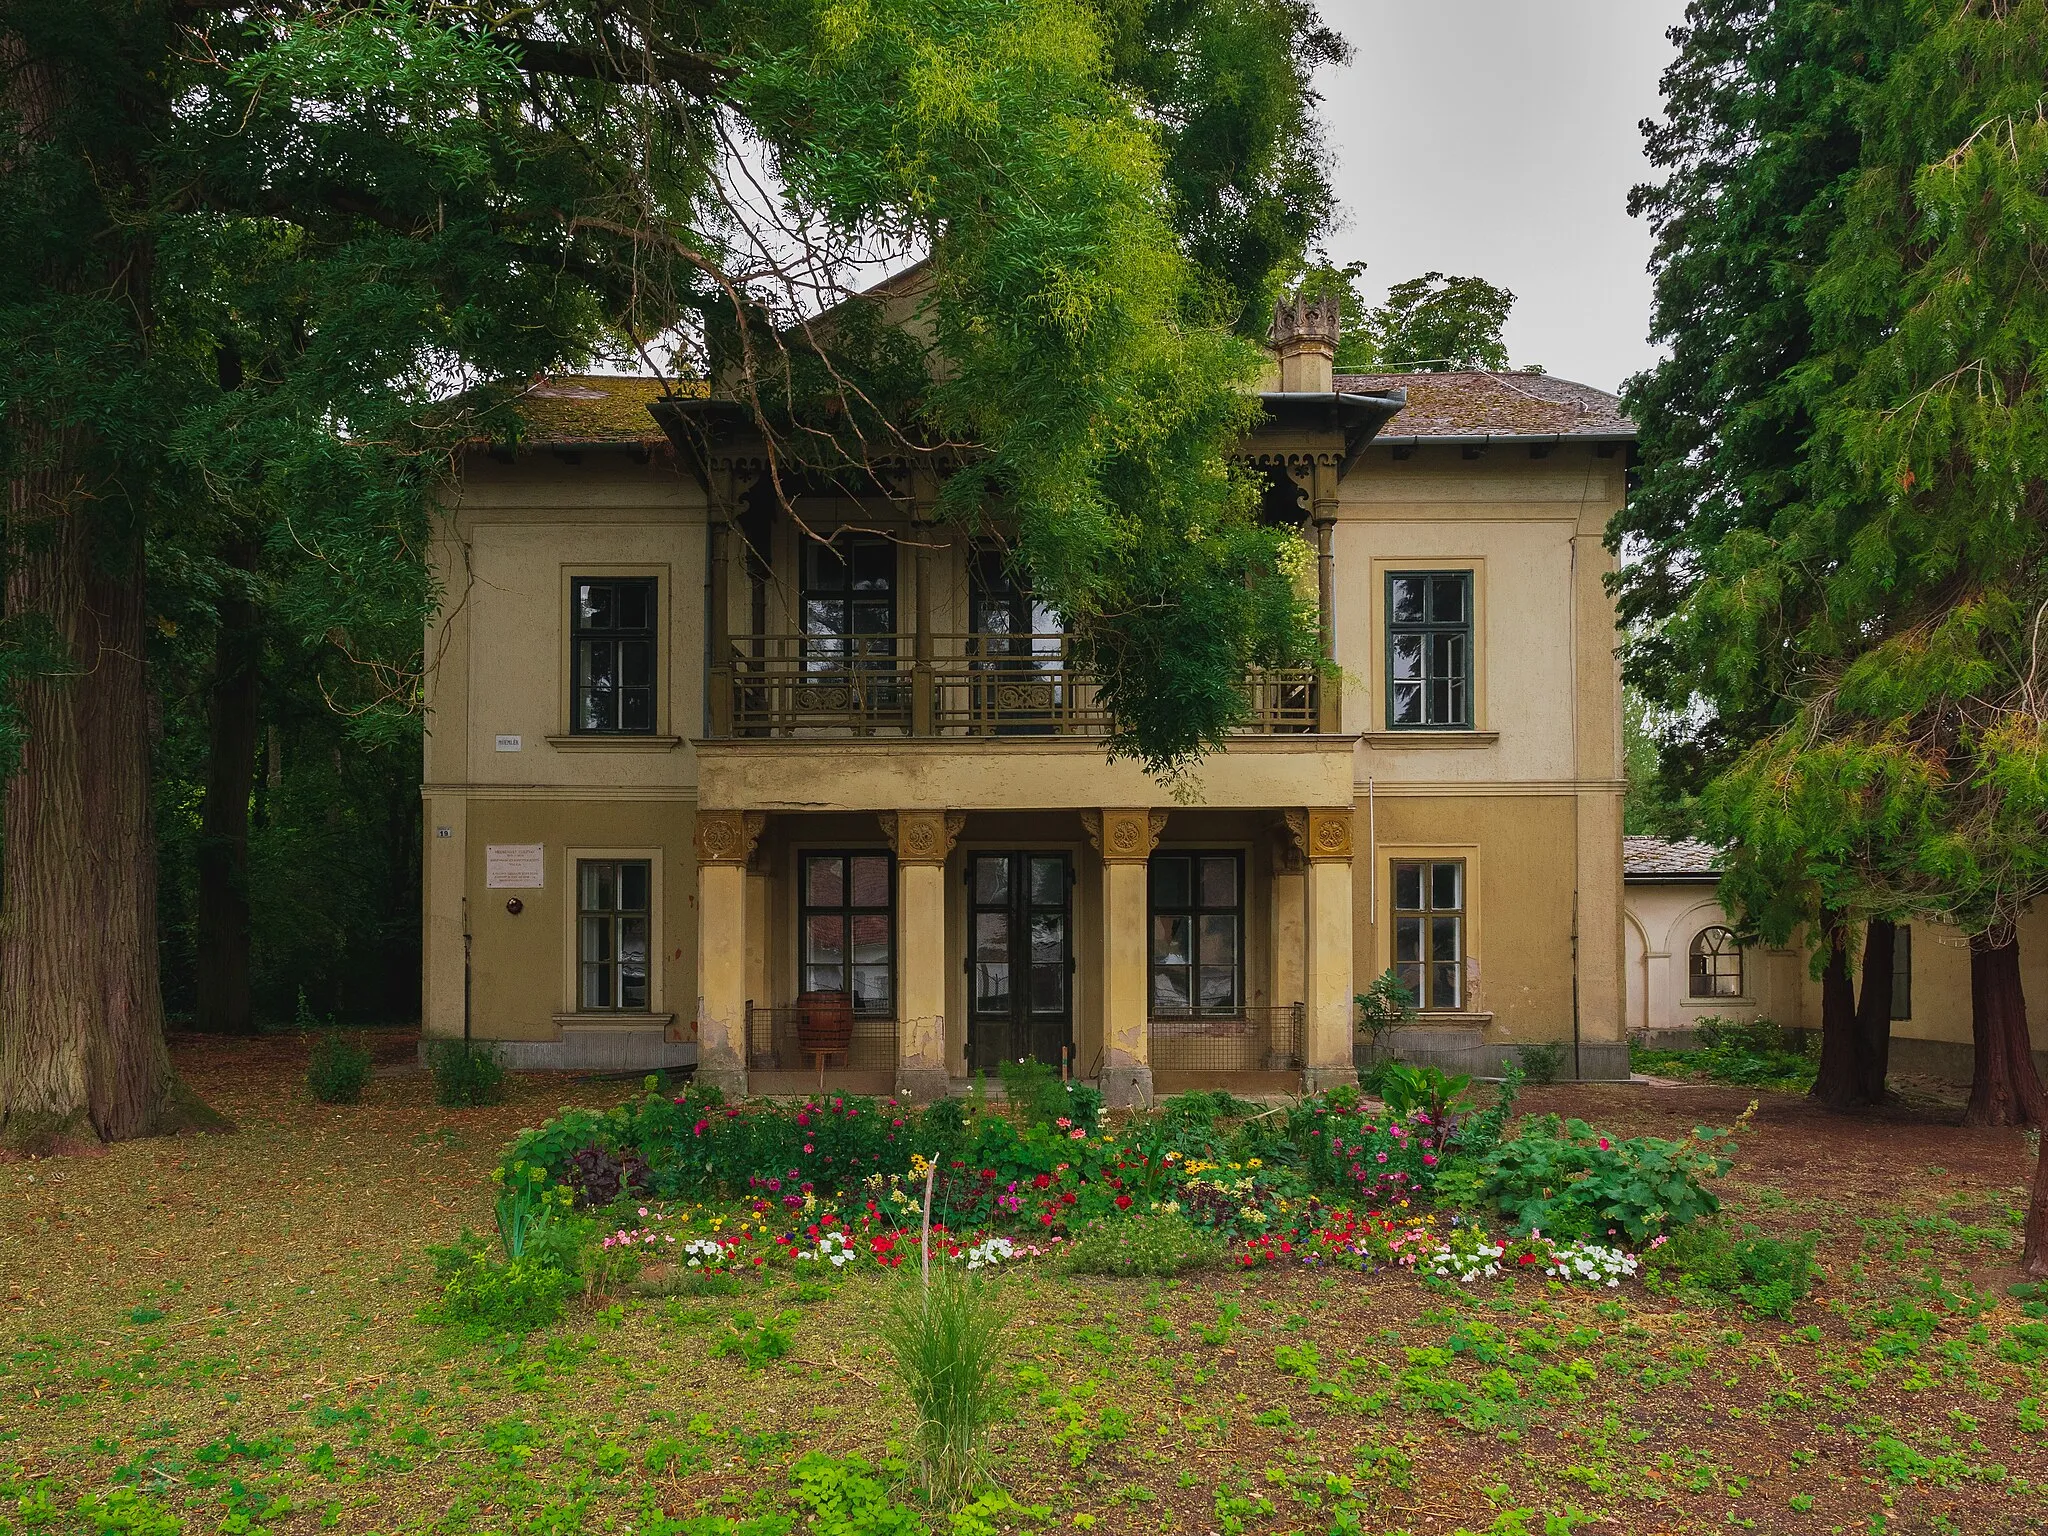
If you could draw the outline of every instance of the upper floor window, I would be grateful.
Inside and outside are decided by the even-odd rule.
[[[572,732],[596,734],[652,734],[656,729],[656,582],[650,578],[575,578],[572,583]]]
[[[894,655],[896,550],[890,540],[875,535],[843,534],[827,544],[809,538],[804,543],[801,606],[805,656],[843,661],[863,656]]]
[[[1726,927],[1716,926],[1704,929],[1696,935],[1690,946],[1688,994],[1693,998],[1735,998],[1743,995],[1743,952],[1732,931]]]
[[[1469,729],[1472,725],[1472,575],[1471,571],[1393,572],[1386,577],[1388,728]]]
[[[1149,868],[1151,1006],[1154,1016],[1170,1017],[1194,1013],[1229,1016],[1239,1014],[1243,1005],[1243,932],[1242,857],[1234,852],[1153,854]]]
[[[1454,1010],[1463,1008],[1466,918],[1465,863],[1461,860],[1410,861],[1393,861],[1394,969],[1419,1009]]]

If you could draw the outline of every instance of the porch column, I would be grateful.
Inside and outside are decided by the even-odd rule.
[[[1307,936],[1304,1061],[1304,1085],[1310,1093],[1356,1082],[1354,1024],[1352,807],[1289,812],[1289,823],[1300,831],[1299,846],[1308,863],[1306,914]]]
[[[1270,926],[1272,952],[1270,1003],[1277,1008],[1306,1002],[1307,904],[1307,860],[1291,837],[1283,836],[1274,849],[1271,885]],[[1305,1042],[1297,1038],[1290,1041],[1291,1054],[1270,1049],[1269,1070],[1286,1070],[1299,1064]]]
[[[747,1092],[745,1023],[748,979],[747,862],[767,819],[759,812],[700,810],[696,817],[695,842],[698,861],[698,991],[695,1029],[698,1048],[697,1080],[736,1098]]]
[[[1106,1102],[1116,1107],[1144,1107],[1152,1101],[1152,1074],[1149,1062],[1147,911],[1147,862],[1165,826],[1168,813],[1164,810],[1106,809],[1081,812],[1085,827],[1103,859],[1102,923],[1103,1059],[1101,1086]]]
[[[927,1101],[946,1097],[951,1080],[944,1012],[949,971],[947,964],[945,880],[946,860],[965,823],[964,812],[900,811],[880,814],[880,821],[897,859],[897,920],[900,969],[897,987],[898,1056],[894,1090],[901,1096]]]

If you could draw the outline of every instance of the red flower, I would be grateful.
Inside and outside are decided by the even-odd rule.
[[[1535,1262],[1535,1254],[1526,1252],[1519,1256],[1518,1263],[1525,1266]]]
[[[1040,1217],[1040,1222],[1042,1226],[1049,1227],[1053,1224],[1055,1217],[1055,1213],[1050,1210],[1046,1210]]]
[[[1128,1209],[1132,1203],[1132,1198],[1127,1194],[1120,1194],[1115,1197],[1114,1203],[1118,1209],[1123,1210]]]
[[[1036,1188],[1043,1189],[1048,1188],[1052,1182],[1051,1175],[1044,1173],[1040,1173],[1035,1178],[1033,1182]]]
[[[1064,1205],[1071,1205],[1075,1203],[1077,1197],[1071,1190],[1063,1193],[1059,1197],[1060,1203]]]
[[[1598,1148],[1603,1151],[1610,1150],[1611,1144],[1608,1138],[1602,1137],[1598,1139]]]

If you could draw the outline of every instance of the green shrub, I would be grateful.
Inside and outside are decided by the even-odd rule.
[[[472,1107],[501,1102],[506,1092],[506,1069],[495,1044],[451,1039],[434,1040],[429,1046],[429,1065],[435,1080],[436,1102],[443,1107]]]
[[[1389,1063],[1379,1075],[1379,1093],[1391,1116],[1404,1120],[1419,1111],[1428,1115],[1430,1123],[1441,1124],[1460,1109],[1471,1080],[1468,1074],[1449,1075],[1434,1066]]]
[[[493,1261],[484,1240],[466,1231],[456,1245],[430,1249],[442,1289],[441,1299],[428,1312],[435,1321],[496,1332],[529,1332],[559,1320],[568,1299],[582,1285],[579,1277],[536,1252],[502,1263]]]
[[[1789,1320],[1794,1305],[1809,1295],[1818,1271],[1812,1260],[1812,1236],[1792,1241],[1756,1235],[1749,1228],[1739,1237],[1718,1222],[1703,1222],[1675,1232],[1668,1241],[1645,1256],[1644,1279],[1654,1287],[1674,1288],[1683,1284],[1740,1301],[1763,1315]]]
[[[1532,1083],[1547,1084],[1556,1082],[1562,1074],[1566,1049],[1561,1042],[1538,1043],[1517,1046],[1517,1056],[1527,1080]]]
[[[1631,1043],[1631,1068],[1654,1075],[1693,1076],[1734,1085],[1801,1092],[1811,1087],[1818,1065],[1816,1048],[1808,1032],[1784,1029],[1768,1019],[1745,1020],[1701,1019],[1697,1029],[1699,1048],[1691,1051],[1653,1050],[1642,1044]]]
[[[1227,1254],[1222,1240],[1197,1228],[1179,1212],[1159,1212],[1132,1217],[1104,1219],[1086,1227],[1063,1249],[1062,1262],[1068,1273],[1166,1277],[1221,1264]]]
[[[1368,1040],[1371,1054],[1376,1058],[1380,1054],[1384,1037],[1393,1029],[1412,1023],[1416,1017],[1415,997],[1393,968],[1389,968],[1354,996],[1358,1032]]]
[[[338,1030],[330,1026],[323,1029],[314,1039],[308,1067],[308,1084],[315,1100],[328,1104],[354,1104],[360,1101],[372,1071],[372,1060],[369,1050],[349,1040]],[[301,1013],[306,1012],[303,992],[300,1001]]]
[[[1725,1173],[1733,1161],[1718,1150],[1731,1134],[1701,1128],[1682,1143],[1644,1136],[1614,1143],[1577,1118],[1564,1123],[1554,1114],[1526,1124],[1518,1135],[1495,1146],[1482,1160],[1478,1182],[1483,1201],[1509,1218],[1517,1231],[1539,1231],[1556,1239],[1603,1238],[1613,1232],[1640,1244],[1714,1214],[1719,1204],[1704,1182]]]
[[[980,1276],[944,1265],[933,1269],[929,1286],[921,1284],[915,1272],[907,1269],[880,1326],[881,1337],[890,1354],[892,1373],[909,1397],[917,1419],[912,1438],[921,1479],[933,1503],[948,1507],[961,1501],[981,1478],[986,1428],[998,1408],[996,1374],[1006,1313],[994,1288]]]
[[[1003,1060],[999,1065],[999,1073],[1009,1107],[1031,1124],[1050,1125],[1063,1118],[1076,1125],[1091,1126],[1096,1125],[1102,1106],[1101,1093],[1090,1085],[1063,1081],[1051,1065],[1034,1060],[1016,1061]]]

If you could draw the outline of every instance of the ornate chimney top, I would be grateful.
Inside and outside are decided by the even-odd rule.
[[[1277,301],[1270,338],[1280,360],[1282,391],[1328,393],[1334,389],[1334,360],[1340,328],[1341,299],[1334,291],[1314,295],[1298,288]]]

